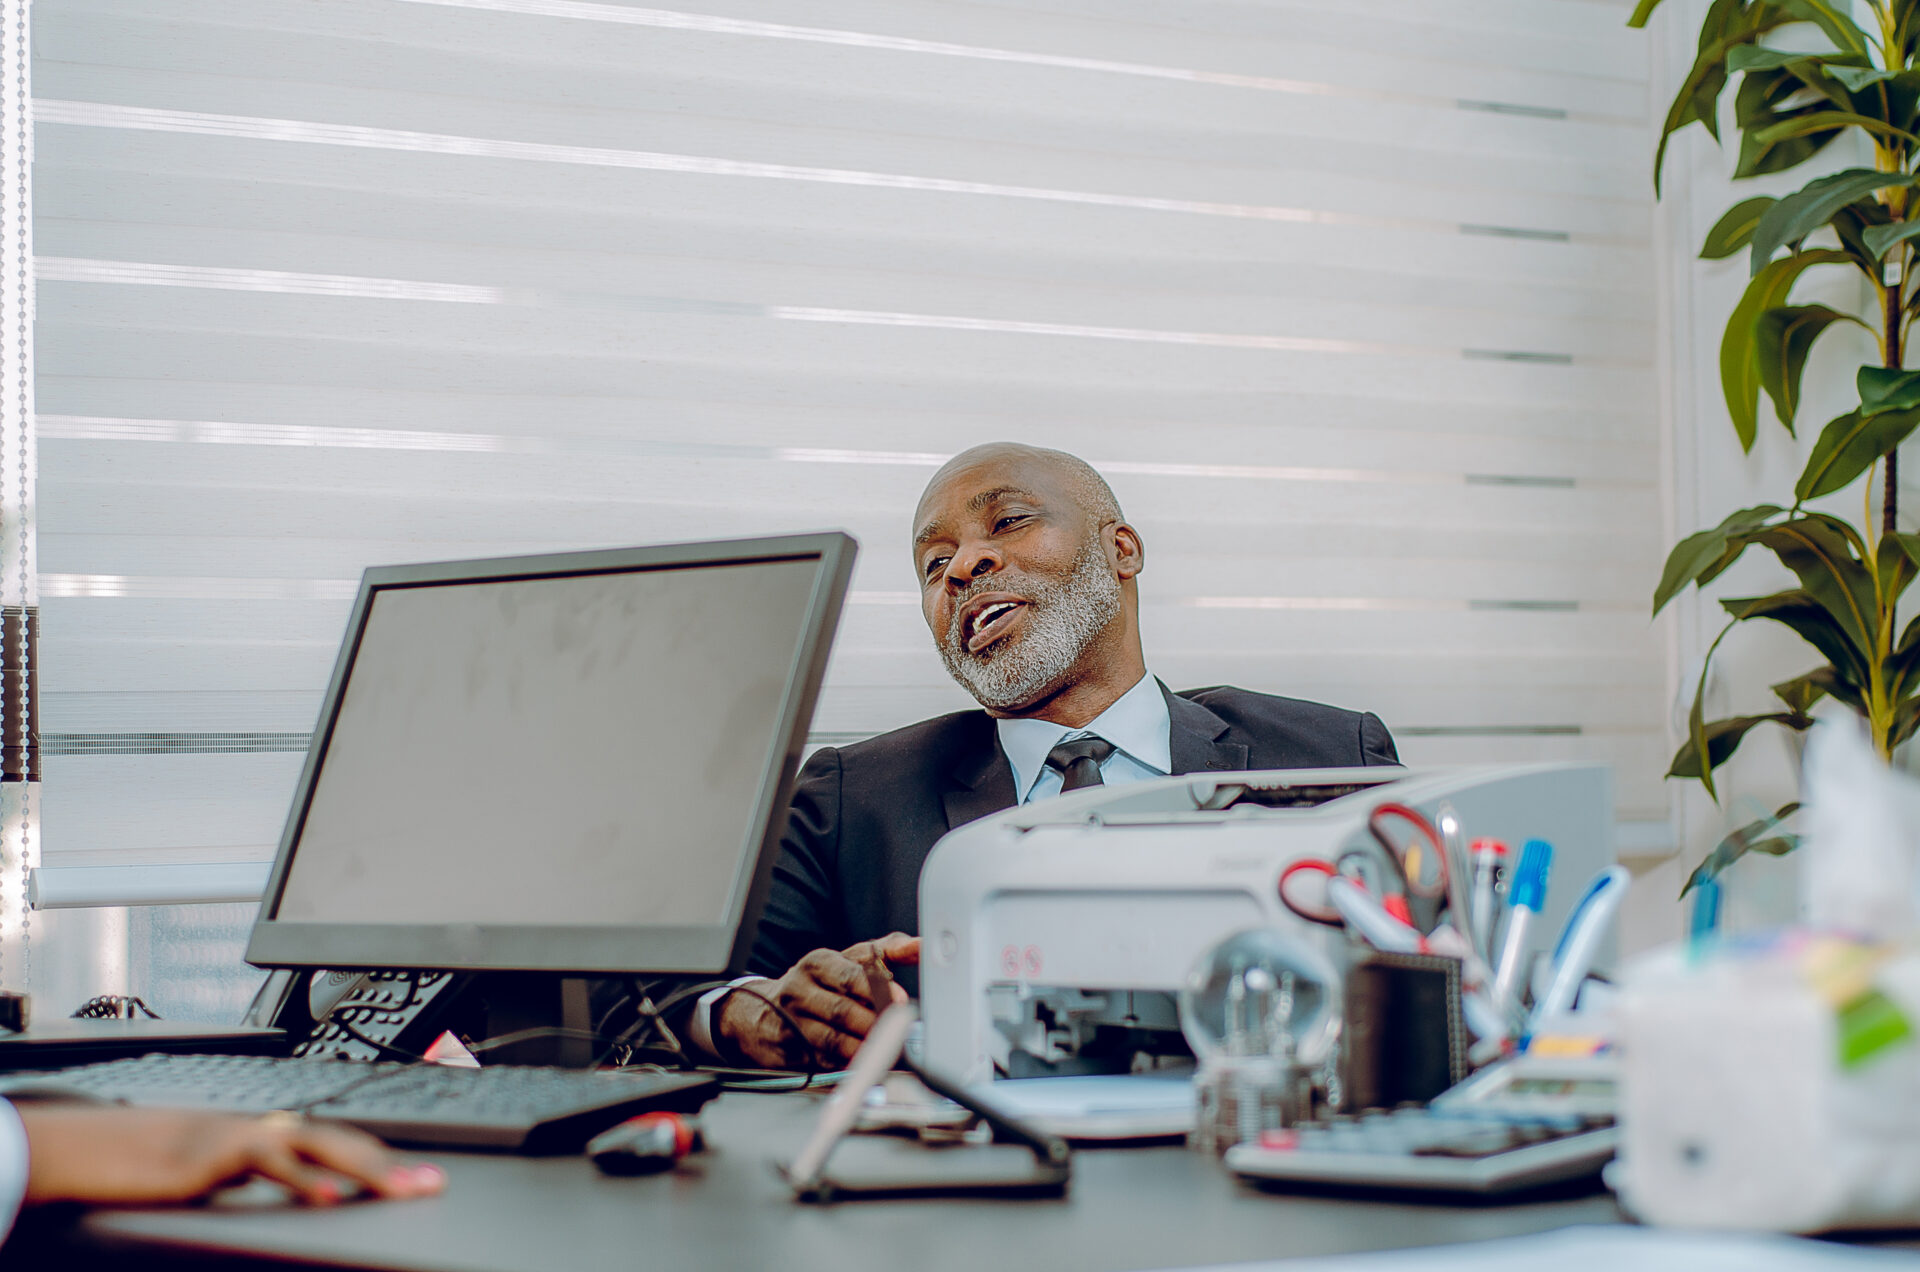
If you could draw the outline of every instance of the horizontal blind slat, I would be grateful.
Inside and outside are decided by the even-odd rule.
[[[273,842],[359,571],[368,564],[844,526],[865,544],[814,731],[845,741],[968,704],[932,655],[901,538],[921,486],[943,455],[997,435],[1061,445],[1100,462],[1152,548],[1141,616],[1153,667],[1176,684],[1231,682],[1381,711],[1411,759],[1586,757],[1616,762],[1621,810],[1659,817],[1664,675],[1644,596],[1659,556],[1645,46],[1616,6],[1558,0],[1253,6],[1048,0],[1038,6],[743,0],[716,11],[472,2],[185,0],[159,15],[133,0],[44,0],[38,9],[41,488],[49,852],[259,852]]]

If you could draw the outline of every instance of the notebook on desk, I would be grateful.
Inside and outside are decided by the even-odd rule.
[[[283,1029],[180,1022],[161,1019],[57,1019],[34,1023],[25,1031],[0,1033],[0,1072],[42,1071],[152,1053],[270,1056],[287,1054],[292,1041]]]

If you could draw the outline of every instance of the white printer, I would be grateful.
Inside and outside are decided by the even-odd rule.
[[[1085,790],[1014,809],[962,826],[935,845],[919,880],[925,1063],[967,1084],[1065,1069],[1097,1040],[1179,1034],[1174,996],[1201,954],[1231,932],[1266,924],[1292,930],[1333,952],[1348,939],[1341,931],[1303,921],[1280,903],[1280,870],[1299,857],[1334,857],[1367,841],[1368,814],[1383,800],[1410,805],[1431,818],[1442,801],[1452,805],[1468,838],[1497,838],[1516,848],[1530,837],[1549,841],[1556,851],[1546,904],[1529,941],[1536,950],[1549,946],[1585,882],[1614,861],[1611,776],[1604,766],[1564,762],[1440,769],[1369,768],[1192,774]]]

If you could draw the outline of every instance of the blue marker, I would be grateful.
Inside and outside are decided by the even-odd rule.
[[[1525,842],[1509,891],[1510,908],[1493,987],[1496,1003],[1517,1003],[1514,990],[1530,924],[1544,906],[1553,853],[1552,846],[1546,841],[1536,839]]]
[[[1548,987],[1531,1016],[1533,1026],[1571,1009],[1627,894],[1632,878],[1625,868],[1615,865],[1597,875],[1566,921],[1553,955],[1553,973]]]
[[[1689,954],[1696,959],[1717,933],[1720,918],[1721,890],[1716,880],[1708,879],[1695,887],[1689,930]]]

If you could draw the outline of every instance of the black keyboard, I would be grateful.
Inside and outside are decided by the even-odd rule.
[[[703,1074],[573,1070],[505,1065],[479,1068],[250,1056],[156,1054],[39,1074],[14,1085],[27,1089],[70,1091],[134,1106],[181,1108],[255,1114],[288,1109],[321,1120],[352,1124],[394,1144],[429,1147],[503,1149],[529,1154],[576,1152],[596,1133],[642,1111],[695,1111],[719,1091],[716,1078]]]

